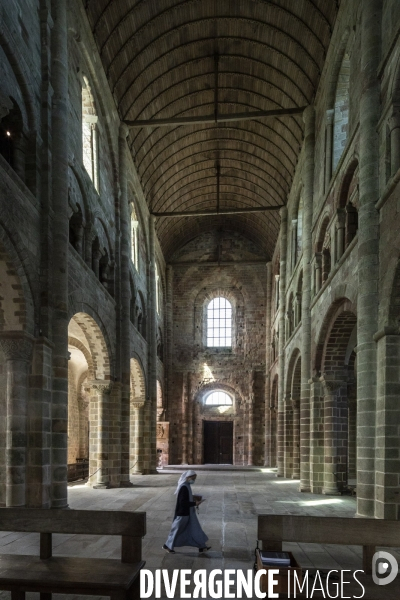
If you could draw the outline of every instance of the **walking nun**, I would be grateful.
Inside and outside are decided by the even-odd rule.
[[[193,496],[191,486],[196,480],[197,474],[192,470],[188,470],[181,475],[175,493],[177,497],[174,519],[166,542],[163,546],[164,550],[174,554],[174,547],[188,546],[197,547],[201,553],[208,550],[212,547],[206,545],[208,538],[202,529],[198,520],[196,512],[196,507],[200,505],[203,501],[200,496]]]

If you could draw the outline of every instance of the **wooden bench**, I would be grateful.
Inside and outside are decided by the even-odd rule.
[[[46,509],[0,508],[0,531],[21,532],[36,532],[40,534],[40,556],[30,555],[0,554],[0,590],[11,591],[12,600],[24,600],[26,591],[39,592],[41,600],[51,600],[52,593],[108,596],[113,600],[132,600],[140,597],[139,580],[140,569],[146,564],[142,560],[142,538],[146,532],[146,512],[136,512]],[[83,534],[113,536],[121,536],[121,560],[100,558],[52,556],[52,533],[65,534]]]
[[[262,541],[262,549],[268,551],[282,551],[282,542],[352,545],[359,545],[363,547],[363,569],[366,574],[363,581],[366,586],[366,594],[363,600],[385,597],[385,600],[390,600],[393,596],[396,600],[400,599],[400,574],[395,582],[384,587],[373,584],[371,576],[372,570],[372,559],[377,547],[400,548],[400,521],[390,521],[373,519],[353,518],[318,517],[290,515],[258,515],[258,539]],[[360,594],[359,587],[356,595]],[[301,593],[297,598],[302,598]]]

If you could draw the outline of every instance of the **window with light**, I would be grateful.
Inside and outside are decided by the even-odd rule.
[[[88,80],[84,76],[84,85],[82,89],[82,146],[83,164],[93,183],[96,191],[99,191],[98,149],[98,136],[97,125],[98,119],[95,107],[94,100]]]
[[[137,271],[139,272],[139,257],[138,236],[138,232],[139,224],[136,212],[133,203],[131,203],[131,255],[132,261]]]
[[[232,399],[230,395],[223,391],[214,391],[207,396],[205,400],[205,405],[218,406],[232,406]]]
[[[232,347],[232,306],[226,298],[219,297],[214,299],[208,304],[207,311],[207,347]]]

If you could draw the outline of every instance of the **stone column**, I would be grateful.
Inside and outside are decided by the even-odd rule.
[[[94,390],[97,396],[97,463],[96,484],[92,486],[95,489],[109,489],[109,438],[110,416],[110,409],[109,400],[111,389],[111,383],[108,381],[95,380],[90,383],[91,388]]]
[[[334,109],[329,109],[326,113],[326,131],[325,162],[325,194],[328,190],[332,176],[333,160],[333,136],[334,114]]]
[[[187,460],[188,464],[194,464],[193,456],[194,458],[194,429],[193,425],[194,415],[194,402],[192,392],[192,373],[188,372],[187,375],[187,433]]]
[[[131,356],[130,339],[131,326],[130,321],[130,269],[131,253],[130,230],[130,218],[128,200],[127,172],[128,168],[128,153],[127,138],[129,130],[125,124],[121,124],[119,134],[119,173],[120,195],[120,230],[121,234],[120,241],[120,301],[118,310],[120,325],[120,341],[121,407],[121,474],[120,485],[124,487],[130,487],[130,462],[129,458],[130,452],[130,439],[132,435],[130,431],[130,411],[131,407],[130,400],[130,360]]]
[[[291,398],[292,416],[292,429],[293,433],[292,438],[292,450],[293,460],[292,479],[300,479],[300,403],[299,399],[295,399]]]
[[[323,395],[321,387],[321,381],[317,378],[313,378],[309,380],[310,386],[310,487],[312,493],[322,493],[324,482],[324,416]]]
[[[157,306],[156,273],[155,268],[156,264],[155,247],[156,236],[155,225],[155,217],[150,214],[149,221],[149,248],[150,250],[148,291],[149,323],[148,348],[149,367],[148,372],[148,406],[149,434],[147,458],[146,473],[156,473],[157,462],[156,441],[157,405]]]
[[[336,260],[339,261],[342,256],[344,252],[345,238],[345,219],[346,221],[345,211],[342,209],[337,209],[337,233],[336,256]]]
[[[271,322],[272,300],[272,263],[268,262],[266,266],[267,267],[266,280],[266,312],[265,316],[266,338],[266,359],[265,388],[265,435],[264,458],[264,466],[271,466],[271,409],[270,405],[271,383],[270,377],[271,359],[271,346],[272,342],[271,337]]]
[[[374,517],[375,491],[375,438],[376,416],[376,377],[377,367],[376,346],[373,336],[378,331],[379,275],[379,217],[375,205],[379,197],[379,142],[377,128],[380,112],[380,85],[377,73],[381,55],[381,18],[382,4],[381,0],[363,0],[361,7],[361,80],[360,117],[360,164],[359,189],[358,270],[357,330],[357,444],[358,448],[357,461],[357,516]]]
[[[139,402],[135,400],[131,400],[131,408],[134,412],[134,449],[135,453],[133,458],[133,462],[132,469],[129,473],[136,474],[142,474],[143,470],[143,414],[144,402]]]
[[[400,515],[400,439],[399,435],[400,413],[399,399],[400,395],[400,337],[398,327],[391,327],[387,326],[374,335],[377,346],[378,363],[377,398],[376,468],[376,484],[375,517],[397,521]]]
[[[339,423],[340,417],[338,403],[338,399],[340,392],[340,388],[346,386],[345,382],[334,380],[327,380],[324,376],[320,378],[322,384],[324,395],[324,461],[325,465],[324,472],[324,482],[323,493],[329,495],[339,495],[342,488],[342,466],[339,436],[339,431],[340,427]]]
[[[309,380],[311,376],[311,309],[310,311],[312,292],[311,263],[312,255],[312,229],[313,207],[315,155],[315,111],[313,106],[309,106],[304,112],[303,117],[305,125],[305,138],[304,142],[305,152],[303,202],[303,253],[302,257],[303,275],[302,302],[301,312],[302,330],[301,359],[301,383],[300,406],[300,491],[309,492],[310,488],[310,389]]]
[[[390,167],[391,171],[390,174],[392,178],[395,175],[400,167],[400,106],[393,106],[392,114],[389,120],[390,134],[390,156],[391,162]]]
[[[170,418],[169,413],[169,405],[171,404],[173,391],[172,388],[173,366],[172,360],[173,352],[173,280],[174,274],[172,265],[168,265],[166,269],[166,307],[165,311],[166,327],[166,345],[165,352],[166,374],[166,386],[165,384],[166,391],[166,395],[164,407],[165,409],[165,417],[168,422]]]
[[[182,402],[180,434],[182,447],[182,464],[188,464],[188,405],[187,382],[187,373],[182,373],[182,391],[181,402]]]
[[[28,441],[27,436],[27,412],[28,390],[28,379],[34,340],[33,337],[21,331],[11,331],[0,333],[0,344],[6,359],[7,380],[6,401],[6,445],[5,449],[6,503],[7,507],[25,506],[27,502],[26,480],[27,452]]]
[[[254,404],[255,400],[254,387],[254,379],[255,375],[254,370],[251,370],[249,374],[249,392],[248,415],[248,451],[247,464],[251,467],[253,464],[254,437]]]
[[[317,294],[320,290],[322,286],[322,254],[318,252],[318,253],[315,254],[315,290]]]
[[[92,268],[95,274],[96,278],[98,278],[99,280],[100,274],[100,264],[101,254],[100,250],[96,249],[92,251]]]
[[[286,394],[284,402],[284,477],[288,478],[292,478],[293,468],[293,416],[292,405],[290,400],[290,396]]]
[[[281,221],[280,228],[280,256],[279,303],[279,373],[278,402],[277,435],[277,476],[283,477],[284,473],[284,392],[285,370],[285,328],[286,284],[287,235],[287,208],[285,207],[280,210]]]
[[[69,237],[68,202],[68,130],[69,126],[68,99],[68,53],[67,4],[66,0],[51,0],[51,7],[54,26],[52,32],[52,49],[51,82],[54,91],[52,99],[52,207],[53,213],[52,232],[53,236],[52,259],[52,282],[53,304],[52,339],[54,344],[53,361],[52,426],[52,448],[51,461],[52,483],[52,508],[62,508],[67,506],[67,459],[68,431],[68,321],[68,259]]]

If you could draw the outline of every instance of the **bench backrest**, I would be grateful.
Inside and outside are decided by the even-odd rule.
[[[271,543],[278,542],[321,543],[348,545],[400,547],[400,521],[392,521],[372,519],[299,516],[289,515],[258,515],[258,539]]]
[[[146,512],[140,512],[48,509],[11,508],[0,508],[0,531],[21,532],[40,532],[40,557],[46,559],[52,557],[52,533],[67,534],[115,535],[122,537],[121,552],[121,562],[133,563],[141,560],[141,539],[146,533]]]

